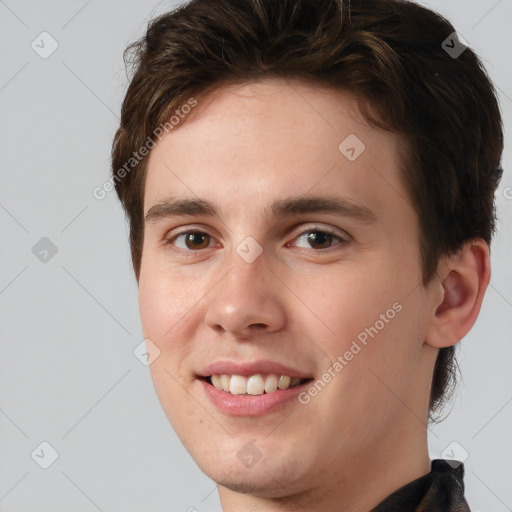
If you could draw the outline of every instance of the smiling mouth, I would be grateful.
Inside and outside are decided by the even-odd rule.
[[[215,374],[213,375],[199,378],[217,389],[233,395],[251,395],[256,396],[265,394],[278,393],[287,389],[302,385],[313,380],[313,378],[305,378],[291,377],[287,375],[267,374],[256,374],[249,376],[222,374]]]

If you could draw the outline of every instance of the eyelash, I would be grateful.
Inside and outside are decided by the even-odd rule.
[[[325,249],[316,249],[298,248],[300,249],[315,252],[313,253],[331,252],[332,247],[340,246],[339,248],[333,250],[339,250],[349,243],[348,239],[344,238],[330,230],[319,226],[314,226],[299,233],[294,239],[295,240],[306,234],[315,233],[322,233],[331,236],[335,239],[339,240],[339,243]],[[189,230],[178,233],[169,238],[165,238],[163,242],[164,246],[170,246],[171,250],[178,252],[182,252],[190,254],[200,252],[203,250],[211,248],[209,247],[197,250],[183,249],[174,247],[174,242],[180,237],[191,234],[197,234],[209,236],[214,239],[209,233],[198,229],[189,229]]]

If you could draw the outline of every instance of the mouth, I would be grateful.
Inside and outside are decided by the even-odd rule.
[[[220,412],[229,416],[242,417],[248,417],[265,416],[271,413],[282,413],[290,407],[302,407],[302,403],[297,399],[314,378],[305,378],[293,377],[282,374],[255,374],[246,376],[235,374],[214,374],[202,377],[198,376],[197,379],[203,389],[204,395]]]
[[[314,379],[311,373],[269,359],[249,361],[217,360],[200,369],[196,376],[196,381],[200,384],[205,397],[222,413],[231,416],[260,416],[275,412],[281,412],[285,409],[302,404],[297,398]]]
[[[198,378],[216,389],[225,393],[233,395],[245,395],[258,396],[272,394],[298,387],[313,381],[313,378],[304,378],[281,374],[255,374],[246,376],[234,374],[214,374],[209,376],[198,376]]]

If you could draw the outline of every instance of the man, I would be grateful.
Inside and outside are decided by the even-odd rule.
[[[499,180],[503,139],[500,114],[493,88],[480,62],[444,18],[414,3],[397,0],[195,0],[151,22],[145,37],[131,47],[136,69],[123,103],[121,124],[113,144],[113,180],[129,220],[132,261],[138,284],[142,328],[152,360],[151,373],[162,407],[183,443],[204,473],[217,482],[223,511],[466,511],[462,464],[428,458],[427,428],[446,401],[454,369],[454,347],[475,323],[490,276],[489,246],[495,225],[494,192]]]

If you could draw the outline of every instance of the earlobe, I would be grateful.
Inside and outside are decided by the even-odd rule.
[[[440,266],[444,270],[438,279],[443,291],[441,301],[434,310],[428,325],[425,343],[433,347],[440,348],[454,345],[467,334],[476,321],[490,278],[490,266],[489,247],[485,241],[479,238],[467,241],[457,254],[445,257]]]

